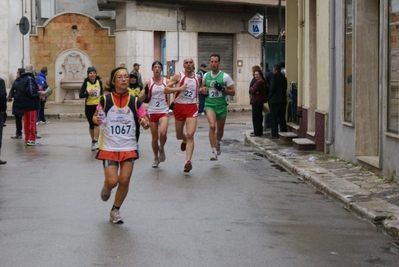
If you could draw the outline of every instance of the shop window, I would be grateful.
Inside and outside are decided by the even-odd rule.
[[[345,78],[344,85],[345,83],[344,90],[344,121],[347,122],[352,123],[353,117],[352,111],[353,109],[353,95],[352,84],[353,86],[352,79],[352,75],[353,45],[352,47],[353,41],[353,3],[352,5],[353,0],[345,0],[345,49],[344,70]]]
[[[399,133],[399,123],[398,112],[399,108],[398,104],[399,98],[399,0],[390,0],[389,15],[389,39],[390,37],[389,46],[389,74],[388,98],[387,113],[388,124],[387,122],[388,132]]]

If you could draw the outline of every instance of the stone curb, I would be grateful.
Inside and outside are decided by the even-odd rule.
[[[309,162],[305,157],[292,157],[288,158],[285,156],[284,149],[279,149],[275,147],[265,148],[255,140],[251,138],[247,132],[244,139],[246,143],[251,145],[261,150],[266,157],[270,160],[281,166],[288,171],[299,176],[326,195],[342,204],[346,209],[354,212],[359,216],[377,225],[380,225],[387,233],[393,237],[399,237],[399,207],[396,206],[384,200],[372,197],[367,191],[360,188],[356,185],[337,176],[326,169],[319,167],[317,164]],[[308,165],[314,165],[314,167]]]

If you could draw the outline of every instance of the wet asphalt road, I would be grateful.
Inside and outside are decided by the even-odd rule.
[[[167,160],[156,169],[151,168],[152,156],[149,131],[142,131],[140,139],[140,158],[135,165],[128,196],[121,210],[125,223],[121,225],[112,225],[107,219],[113,201],[102,202],[99,195],[103,180],[102,162],[94,159],[95,153],[90,151],[90,142],[87,121],[52,121],[47,125],[39,126],[39,133],[43,136],[38,147],[25,147],[22,140],[10,140],[15,128],[11,120],[4,130],[2,159],[8,161],[7,165],[0,166],[0,266],[215,266],[399,266],[399,256],[389,252],[390,237],[376,231],[375,227],[347,212],[334,202],[264,158],[255,155],[256,150],[244,145],[243,133],[251,128],[249,113],[234,113],[229,115],[222,147],[222,154],[217,162],[209,162],[210,150],[208,143],[206,118],[200,117],[193,160],[193,169],[189,174],[183,173],[184,155],[179,149],[180,143],[175,140],[173,120],[171,118],[166,149]]]

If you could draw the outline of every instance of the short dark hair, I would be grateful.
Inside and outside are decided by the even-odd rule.
[[[41,68],[41,73],[44,73],[48,71],[47,67],[45,66]]]
[[[209,59],[211,59],[213,57],[217,57],[219,62],[220,62],[220,55],[218,54],[212,54]]]
[[[152,68],[151,68],[152,70],[155,65],[160,65],[161,66],[161,70],[163,70],[163,64],[159,61],[154,61],[152,64]]]
[[[276,71],[281,72],[281,65],[280,64],[276,64],[272,67],[276,69]]]

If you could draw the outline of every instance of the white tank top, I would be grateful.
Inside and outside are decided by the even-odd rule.
[[[151,77],[150,81],[149,90],[149,95],[150,99],[148,105],[147,113],[150,114],[168,113],[169,111],[168,99],[166,94],[164,92],[165,87],[166,87],[167,80],[164,76],[161,84],[156,84]]]
[[[185,75],[184,72],[180,72],[180,79],[176,86],[180,87],[184,84],[188,85],[187,86],[186,90],[177,92],[176,93],[175,103],[186,104],[192,104],[197,103],[197,102],[199,83],[198,79],[197,74],[193,74],[195,76],[190,78]]]
[[[100,149],[108,151],[118,152],[125,151],[137,150],[137,145],[135,133],[135,129],[134,112],[128,107],[129,101],[126,106],[122,108],[118,108],[115,104],[110,108],[106,115],[106,125],[105,129],[101,131],[100,140]]]

